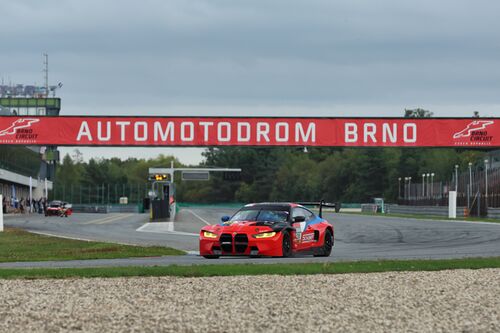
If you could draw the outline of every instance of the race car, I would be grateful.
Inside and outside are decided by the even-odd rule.
[[[72,205],[66,202],[57,200],[53,200],[55,201],[50,202],[45,212],[45,216],[52,216],[67,217],[71,215],[72,213]]]
[[[332,224],[322,218],[322,207],[335,207],[335,204],[329,204],[322,202],[306,203],[319,205],[319,215],[315,214],[304,205],[296,203],[255,203],[246,205],[236,212],[232,217],[223,216],[219,224],[206,226],[201,229],[199,239],[199,249],[200,255],[206,258],[218,258],[222,256],[245,256],[258,257],[262,256],[283,257],[288,257],[298,253],[309,254],[316,256],[330,256],[334,242],[334,229]]]

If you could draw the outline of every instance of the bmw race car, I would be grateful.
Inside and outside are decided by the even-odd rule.
[[[72,205],[66,202],[62,201],[55,200],[50,202],[45,212],[45,216],[52,216],[67,217],[71,215],[72,213]]]
[[[203,227],[200,232],[200,254],[206,258],[217,258],[221,256],[267,256],[288,257],[296,253],[312,254],[316,256],[330,256],[334,242],[334,229],[332,224],[322,218],[322,207],[335,207],[335,204],[327,204],[322,201],[314,204],[320,207],[319,215],[315,214],[303,205],[295,203],[255,203],[244,206],[231,217],[227,216],[222,217],[220,224]]]

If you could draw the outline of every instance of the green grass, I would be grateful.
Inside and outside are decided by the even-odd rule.
[[[365,273],[395,271],[434,271],[452,269],[467,269],[500,268],[500,257],[492,258],[479,258],[436,260],[408,260],[372,261],[326,263],[286,264],[253,264],[219,265],[171,266],[137,267],[85,268],[71,269],[67,268],[59,269],[0,269],[0,279],[5,279],[70,278],[113,277],[149,276],[203,277],[217,276],[258,275],[268,274],[291,275],[333,274],[352,273]]]
[[[342,214],[361,215],[369,216],[390,217],[412,218],[416,219],[435,220],[463,221],[474,222],[483,222],[500,223],[500,219],[493,219],[474,217],[458,217],[455,219],[451,219],[447,217],[441,216],[431,215],[409,214],[392,214],[394,213],[386,214],[377,213],[363,212],[341,212]]]
[[[145,247],[115,244],[111,243],[81,241],[33,234],[20,229],[12,228],[6,228],[0,235],[0,262],[31,261],[63,260],[86,259],[103,259],[173,255],[181,255],[186,253],[182,251],[166,247]]]

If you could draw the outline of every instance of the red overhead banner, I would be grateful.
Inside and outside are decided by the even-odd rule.
[[[428,147],[500,147],[500,118],[327,118],[224,117],[85,117],[81,116],[37,117],[26,116],[22,117],[4,116],[0,118],[0,144],[74,146],[315,146],[344,146],[373,147],[377,146]]]

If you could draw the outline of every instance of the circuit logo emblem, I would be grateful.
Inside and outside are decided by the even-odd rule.
[[[16,133],[18,130],[31,127],[32,124],[40,121],[39,119],[31,118],[21,118],[16,120],[10,125],[10,126],[2,130],[0,130],[0,136],[17,134]]]
[[[494,121],[478,120],[470,123],[466,126],[466,128],[454,134],[453,137],[455,139],[469,137],[475,132],[483,130],[488,126],[494,124]]]

